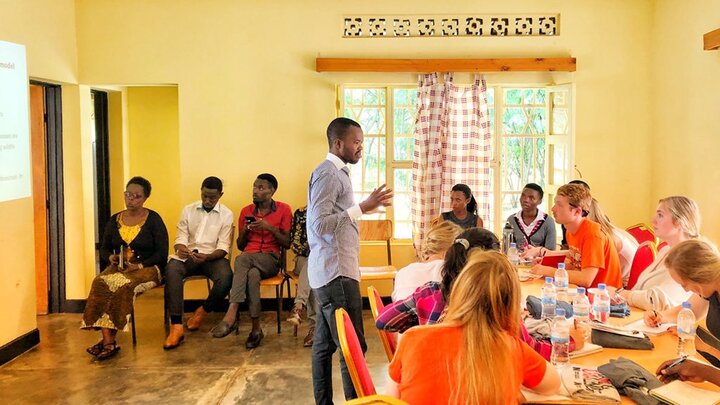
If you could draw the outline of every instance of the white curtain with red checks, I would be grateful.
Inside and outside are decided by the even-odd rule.
[[[453,74],[446,74],[444,83],[439,82],[437,73],[420,76],[419,81],[413,167],[412,218],[414,244],[418,250],[431,223],[443,212],[450,210],[450,195],[452,186],[458,183],[468,184],[478,204],[478,214],[487,222],[489,218],[491,138],[485,79],[476,75],[474,82],[471,86],[459,86],[453,83]]]

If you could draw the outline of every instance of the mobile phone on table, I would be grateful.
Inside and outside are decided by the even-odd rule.
[[[256,218],[252,216],[246,216],[245,219],[246,223],[249,224],[250,224],[256,221]]]

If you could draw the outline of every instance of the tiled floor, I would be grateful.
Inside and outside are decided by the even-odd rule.
[[[98,404],[113,403],[150,404],[313,404],[310,349],[302,347],[302,339],[308,329],[304,323],[296,337],[292,337],[292,327],[284,321],[282,334],[276,334],[275,312],[264,313],[263,326],[266,336],[259,349],[245,350],[244,342],[249,332],[249,317],[242,317],[240,336],[232,335],[222,339],[215,339],[207,333],[222,315],[213,313],[198,332],[186,332],[186,342],[177,349],[167,352],[161,347],[165,336],[162,317],[162,289],[155,289],[141,296],[136,303],[138,345],[133,348],[130,333],[119,333],[120,353],[114,358],[101,362],[95,361],[84,349],[99,340],[99,333],[79,330],[81,314],[63,314],[38,317],[41,342],[39,346],[0,367],[0,404]],[[365,312],[365,328],[369,349],[366,357],[378,391],[383,391],[388,362],[372,322],[371,313]],[[334,361],[334,403],[344,403],[338,363]]]

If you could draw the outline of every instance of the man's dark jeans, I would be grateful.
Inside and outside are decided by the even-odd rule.
[[[362,314],[362,301],[359,282],[348,277],[338,277],[324,286],[313,290],[318,309],[312,354],[312,372],[314,393],[316,404],[332,404],[333,393],[332,386],[332,356],[339,347],[339,343],[335,318],[335,310],[341,308],[345,309],[351,319],[363,352],[368,349],[365,341]],[[357,397],[355,390],[344,359],[340,352],[340,362],[345,399],[349,400]]]

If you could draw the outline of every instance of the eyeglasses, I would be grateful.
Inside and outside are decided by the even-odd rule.
[[[125,191],[124,194],[125,197],[131,199],[141,199],[145,197],[139,194],[126,191]]]

